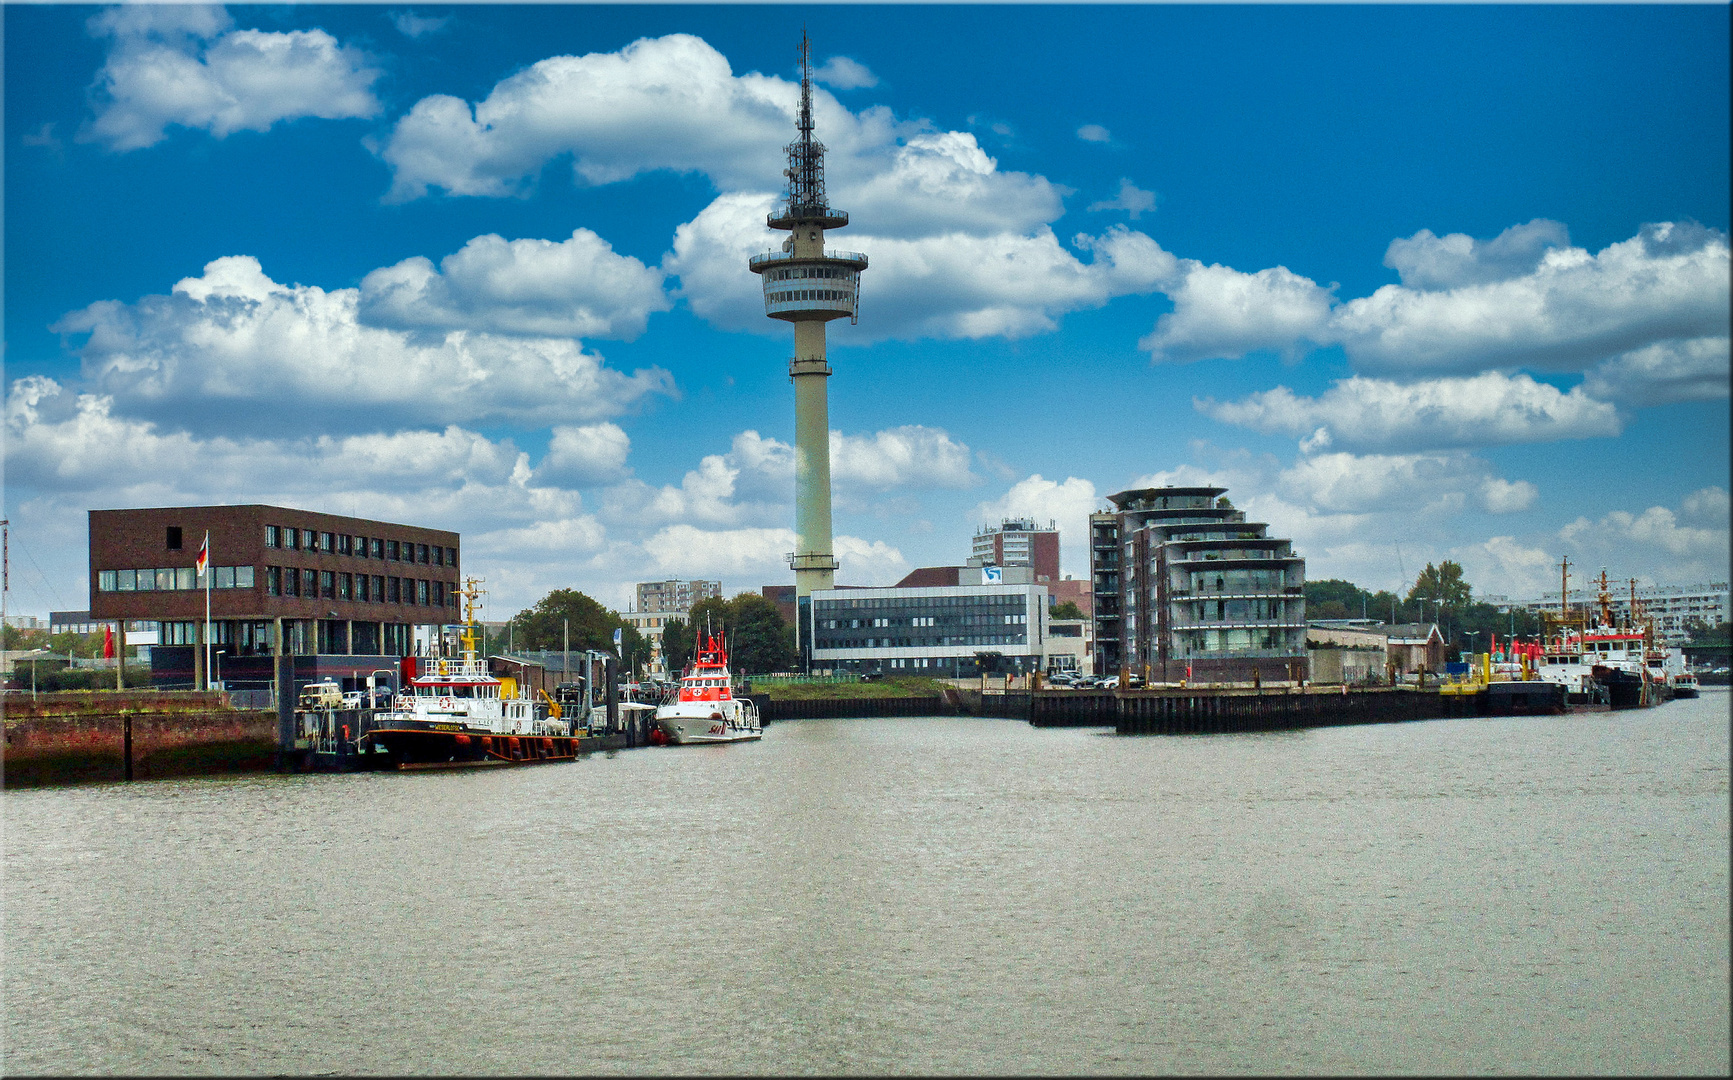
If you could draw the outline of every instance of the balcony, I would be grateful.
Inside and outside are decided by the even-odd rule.
[[[790,252],[767,252],[749,257],[749,269],[755,273],[762,273],[773,266],[814,265],[839,262],[848,264],[856,273],[868,267],[868,258],[864,253],[826,248],[821,259],[810,256],[797,256]]]

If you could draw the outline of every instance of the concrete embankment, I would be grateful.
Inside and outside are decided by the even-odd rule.
[[[8,695],[4,710],[3,781],[6,787],[167,777],[272,769],[276,748],[276,714],[270,711],[225,708],[220,694],[188,693],[62,693],[30,698]]]

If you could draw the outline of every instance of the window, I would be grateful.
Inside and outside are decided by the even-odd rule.
[[[384,548],[384,541],[380,538],[372,538],[370,542],[370,547],[371,557],[375,559],[382,559],[385,557]]]
[[[235,568],[228,566],[213,567],[213,576],[212,587],[216,589],[226,589],[233,588],[235,583]]]
[[[445,607],[444,592],[444,582],[435,581],[430,584],[431,600],[432,605],[436,607]]]
[[[175,551],[182,550],[183,538],[183,529],[178,526],[167,526],[166,531],[166,549]]]
[[[444,547],[436,545],[431,548],[432,554],[432,561],[435,566],[444,566]]]
[[[349,573],[339,573],[337,577],[337,599],[346,601],[352,599],[353,587],[353,575]]]
[[[335,599],[335,588],[334,573],[330,571],[320,571],[319,576],[319,597],[327,599]]]
[[[371,595],[370,585],[371,579],[368,574],[355,575],[355,599],[364,602],[370,601]]]
[[[319,549],[325,553],[334,553],[335,549],[335,538],[333,533],[329,532],[322,532],[319,538]]]
[[[397,577],[389,577],[387,580],[387,602],[396,603],[401,602],[401,579]]]
[[[301,596],[308,598],[318,598],[318,586],[316,571],[312,569],[302,569],[300,574],[301,578]]]
[[[235,567],[235,587],[247,589],[253,588],[255,584],[255,567],[248,565]]]
[[[372,600],[377,603],[385,602],[386,598],[385,579],[382,575],[375,575],[371,577],[372,585]]]
[[[266,589],[268,595],[273,596],[282,595],[282,579],[281,568],[274,566],[267,566]]]
[[[368,557],[369,552],[368,545],[368,541],[366,537],[357,535],[353,539],[353,553],[357,556],[363,558]]]
[[[338,554],[347,556],[352,554],[353,550],[353,537],[348,534],[341,534],[337,537],[338,545]]]
[[[446,549],[446,556],[447,560],[446,565],[454,568],[458,566],[458,551],[457,547],[453,546]]]
[[[279,528],[274,525],[267,525],[265,528],[265,547],[276,548],[281,547],[281,542]]]
[[[429,563],[430,557],[429,546],[425,544],[419,544],[417,547],[417,562],[424,564]]]
[[[429,604],[429,582],[425,580],[418,580],[416,583],[416,603],[423,605]]]
[[[181,567],[169,572],[174,576],[174,583],[171,587],[184,590],[191,590],[198,587],[195,568],[191,567]]]
[[[397,540],[388,540],[386,543],[386,558],[393,561],[399,561],[399,545]]]
[[[133,570],[116,571],[116,586],[119,591],[134,591],[136,582],[137,572]]]
[[[286,547],[291,550],[298,549],[300,545],[299,536],[299,530],[295,528],[286,528],[282,531]]]

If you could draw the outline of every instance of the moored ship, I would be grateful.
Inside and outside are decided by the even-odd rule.
[[[737,742],[762,738],[762,729],[755,702],[734,696],[724,640],[707,633],[693,662],[682,676],[675,699],[657,708],[651,741],[680,744]]]
[[[377,713],[363,738],[388,753],[398,768],[527,763],[575,759],[583,731],[555,705],[534,700],[525,686],[493,676],[475,650],[474,619],[475,580],[462,592],[468,602],[461,658],[405,658],[415,662],[400,692],[393,697],[389,710]]]
[[[1596,625],[1589,625],[1590,613],[1568,607],[1568,559],[1561,566],[1563,596],[1559,613],[1543,612],[1546,629],[1539,673],[1541,679],[1565,686],[1572,706],[1582,709],[1597,708],[1624,709],[1650,707],[1674,696],[1677,671],[1671,652],[1656,645],[1653,625],[1642,620],[1633,585],[1631,609],[1623,626],[1615,622],[1606,572],[1600,573]]]

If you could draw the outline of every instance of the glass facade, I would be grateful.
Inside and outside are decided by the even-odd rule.
[[[906,670],[914,674],[973,675],[978,669],[976,653],[1000,653],[1003,671],[1033,671],[1040,663],[1047,592],[1045,586],[960,586],[956,587],[823,591],[812,594],[813,668],[852,671]]]

